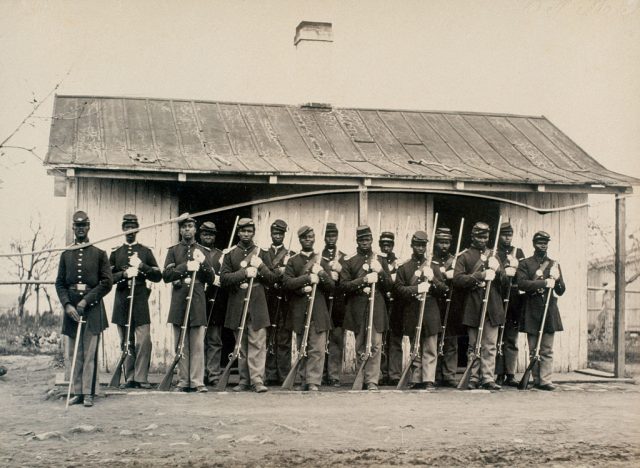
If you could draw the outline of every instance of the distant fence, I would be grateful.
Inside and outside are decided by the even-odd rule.
[[[608,287],[600,287],[590,286],[588,289],[588,330],[591,339],[613,343],[613,339],[615,315],[615,289]],[[633,333],[640,333],[640,290],[632,289],[626,289],[625,314],[625,331]]]

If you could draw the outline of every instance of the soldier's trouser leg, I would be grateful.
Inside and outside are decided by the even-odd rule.
[[[99,335],[93,335],[86,327],[84,323],[81,332],[73,378],[73,384],[74,394],[78,395],[82,394],[89,395],[94,393],[94,372],[96,368],[97,350]],[[75,345],[75,337],[69,337],[69,361],[73,360],[73,352]]]
[[[471,381],[483,384],[495,381],[495,375],[496,343],[499,326],[491,326],[488,316],[485,321],[484,326],[481,343],[481,352],[480,359],[476,360],[472,368],[472,372]],[[478,333],[478,328],[468,327],[469,347],[468,353],[469,359],[473,358],[474,349]]]
[[[267,343],[273,343],[273,349],[268,349],[265,365],[265,375],[264,377],[266,381],[278,381],[278,345],[277,341],[278,329],[276,326],[270,326],[266,328],[267,338]]]
[[[266,350],[266,328],[253,330],[249,324],[244,331],[238,359],[238,365],[240,377],[239,383],[245,385],[254,385],[263,384],[263,378],[265,370]],[[238,332],[235,332],[237,340]]]
[[[539,366],[534,366],[533,372],[535,384],[545,384],[552,383],[551,378],[553,370],[553,351],[554,333],[543,333],[541,343],[539,354],[540,354],[540,362]],[[535,347],[537,343],[537,334],[527,334],[527,338],[531,356],[533,356],[535,351]]]
[[[400,379],[402,373],[403,355],[402,345],[403,339],[403,334],[396,334],[390,331],[388,335],[388,342],[389,346],[388,351],[388,375],[389,379],[394,380]]]
[[[205,375],[208,379],[212,379],[221,375],[222,372],[221,367],[222,343],[222,325],[211,325],[206,329],[205,342]]]
[[[383,335],[383,341],[381,349],[381,356],[380,375],[383,381],[389,380],[389,351],[390,345],[389,341],[390,335],[389,337],[390,332],[387,330]]]
[[[336,327],[331,330],[329,334],[329,352],[327,370],[327,376],[329,380],[339,380],[342,372],[344,340],[344,331],[342,327]]]
[[[434,382],[435,380],[437,357],[437,335],[424,336],[424,330],[421,336],[421,340],[420,355],[412,362],[412,383]]]
[[[134,350],[135,356],[135,369],[133,381],[134,380],[139,383],[148,383],[148,375],[150,363],[152,347],[152,344],[150,336],[150,324],[146,324],[135,327],[135,346]]]
[[[178,365],[178,387],[183,388],[195,388],[204,385],[204,344],[205,326],[199,326],[197,327],[191,327],[187,328],[187,334],[184,341],[183,356]],[[179,343],[181,326],[173,325],[174,334],[174,338],[176,345],[176,350]]]
[[[503,344],[503,356],[504,368],[502,373],[511,375],[515,374],[518,356],[518,345],[519,327],[517,323],[510,321],[505,324]]]
[[[371,346],[371,356],[368,360],[364,368],[364,385],[371,383],[378,384],[380,373],[381,347],[382,345],[382,333],[377,332],[374,327],[372,331]],[[361,354],[365,352],[367,336],[366,328],[366,324],[363,320],[359,331],[356,335],[356,341],[355,345],[357,356],[357,363],[358,369],[361,364]]]
[[[316,332],[315,327],[312,322],[309,331],[307,346],[307,357],[300,370],[300,377],[302,384],[310,384],[321,385],[322,375],[326,353],[325,351],[327,332]],[[302,340],[302,335],[295,335],[299,350]]]
[[[279,381],[284,381],[291,368],[291,357],[292,335],[291,331],[287,330],[284,325],[284,323],[281,323],[276,332],[276,344],[277,366],[277,376]]]
[[[125,374],[124,372],[125,381],[128,382],[134,380],[135,360],[135,332],[133,337],[131,338],[134,343],[134,349],[131,350],[131,354],[127,355],[124,362],[124,366]],[[117,326],[121,344],[121,350],[124,351],[126,345],[129,338],[125,336],[126,334],[126,326],[118,325]]]
[[[458,360],[458,337],[454,336],[446,335],[444,339],[443,348],[443,356],[438,356],[437,373],[439,379],[444,382],[449,382],[453,383],[456,382],[456,376]]]

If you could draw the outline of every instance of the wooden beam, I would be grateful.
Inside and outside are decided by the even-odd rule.
[[[625,236],[626,228],[626,201],[624,197],[616,196],[615,205],[616,214],[615,217],[616,221],[615,242],[616,246],[615,257],[615,314],[614,337],[614,371],[615,377],[620,378],[624,377],[625,371],[625,304],[626,282],[625,268],[626,250],[626,240]]]
[[[360,188],[358,202],[358,224],[362,225],[367,223],[368,213],[368,192],[366,186],[361,186]]]

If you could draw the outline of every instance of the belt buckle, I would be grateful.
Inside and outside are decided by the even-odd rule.
[[[76,290],[79,291],[85,291],[87,289],[87,285],[83,284],[77,284],[76,286]]]

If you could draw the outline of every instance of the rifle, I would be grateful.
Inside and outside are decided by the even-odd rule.
[[[121,355],[117,363],[109,385],[111,387],[118,388],[120,383],[122,374],[123,372],[125,375],[125,381],[126,379],[126,371],[125,366],[126,358],[132,355],[131,342],[131,330],[133,306],[135,289],[136,277],[131,279],[131,283],[129,301],[128,321],[126,327],[126,334],[125,341]]]
[[[190,311],[196,278],[197,270],[192,273],[188,295],[186,299],[187,303],[180,334],[178,347],[173,362],[169,367],[164,377],[158,387],[158,390],[163,391],[169,391],[172,383],[174,371],[178,363],[183,357],[184,343],[187,331],[189,325]]]
[[[276,310],[274,317],[274,323],[271,324],[272,332],[269,336],[268,343],[268,353],[274,356],[275,352],[276,340],[277,328],[280,317],[280,312],[282,296],[282,284],[280,290],[278,292]],[[293,237],[293,233],[291,233],[287,248],[286,249],[286,253],[283,259],[283,265],[287,266],[286,265],[288,261],[292,241]]]
[[[470,381],[473,365],[480,359],[481,347],[481,343],[483,332],[484,324],[486,317],[492,281],[486,281],[481,316],[473,355],[469,357],[467,366],[457,387],[459,389],[467,389]],[[500,215],[497,227],[493,250],[492,249],[491,256],[495,255],[499,236],[499,231],[502,219]]]
[[[396,389],[402,390],[407,388],[411,374],[411,370],[413,363],[420,354],[420,344],[422,327],[426,302],[427,294],[426,292],[421,295],[419,312],[417,325],[414,337],[414,341],[407,366],[404,368],[398,383]],[[432,241],[431,249],[428,257],[423,264],[430,267],[434,248],[434,241],[438,219],[438,213],[436,213],[434,223],[431,241]]]
[[[213,313],[213,309],[220,287],[218,287],[214,292],[213,298],[209,301],[211,303],[209,307],[208,315],[207,328],[209,328]],[[236,230],[239,218],[237,215],[234,224],[227,249],[227,251],[231,249],[235,235]],[[224,251],[220,258],[220,267],[221,269],[226,254]]]
[[[534,354],[530,359],[530,361],[518,385],[518,390],[525,390],[527,389],[532,371],[535,364],[540,362],[540,357],[539,353],[541,344],[542,337],[547,315],[550,299],[552,294],[553,288],[547,288],[547,296],[541,324],[539,331],[535,349]]]
[[[364,368],[369,359],[372,355],[371,351],[372,345],[372,333],[374,309],[374,304],[376,288],[376,283],[372,283],[370,288],[369,305],[368,310],[367,333],[365,350],[361,355],[361,359],[362,361],[355,378],[352,388],[352,390],[362,390],[364,377]]]
[[[444,356],[444,343],[445,339],[446,331],[453,293],[453,285],[451,285],[446,301],[446,306],[444,318],[441,327],[441,335],[440,340],[438,344],[438,356]],[[456,251],[454,258],[452,262],[452,270],[455,270],[456,261],[458,256],[460,252],[461,240],[463,234],[464,218],[461,219],[461,220],[457,242]]]
[[[503,353],[503,343],[504,339],[505,323],[499,326],[497,342],[497,355],[502,357]],[[513,278],[510,278],[509,284],[506,297],[503,301],[504,302],[505,320],[506,322],[506,316],[508,313],[508,309],[510,300],[510,296],[512,287]],[[514,257],[517,252],[517,248],[514,246]],[[518,230],[519,232],[521,221],[523,220],[519,220]]]
[[[71,391],[72,386],[74,382],[74,376],[78,350],[79,342],[81,338],[81,334],[82,324],[86,323],[81,316],[77,327],[76,338],[74,344],[74,351],[72,360],[72,364],[67,395],[65,409],[65,413],[68,409]]]

